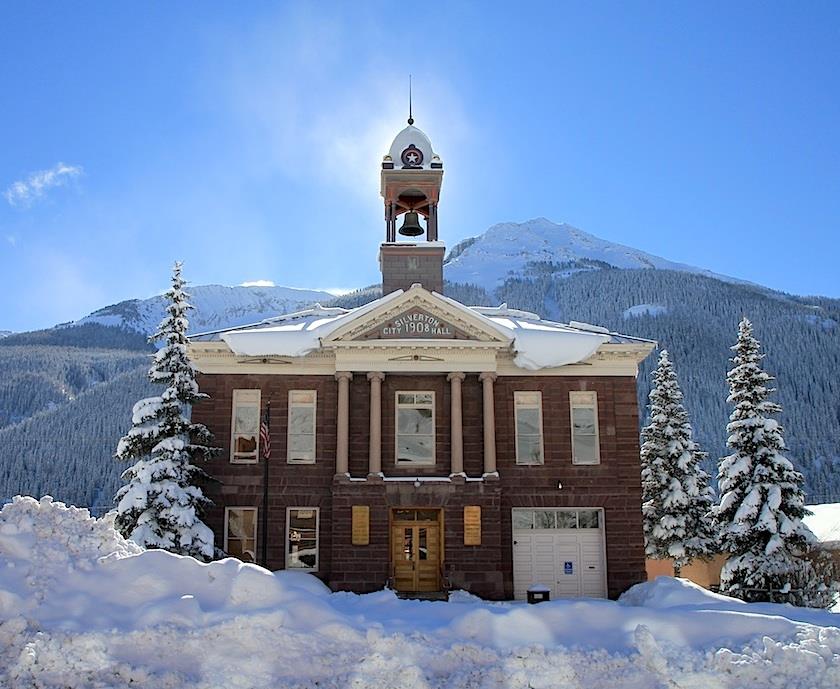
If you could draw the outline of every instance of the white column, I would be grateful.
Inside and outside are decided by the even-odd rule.
[[[384,378],[384,374],[380,372],[368,372],[367,377],[370,382],[370,422],[369,445],[369,475],[375,475],[380,474],[382,470],[381,465],[381,383]]]
[[[451,409],[450,413],[451,419],[451,475],[462,475],[464,471],[463,458],[462,404],[462,395],[461,384],[465,377],[463,372],[453,372],[448,374],[447,378],[451,386]]]
[[[494,393],[493,384],[496,378],[496,374],[491,372],[482,372],[479,377],[483,384],[483,421],[484,443],[484,475],[491,474],[497,472],[496,465],[495,421],[494,402]]]
[[[336,454],[336,475],[345,475],[349,474],[349,461],[348,457],[349,443],[349,382],[352,378],[352,372],[342,371],[335,374],[338,384],[337,425]]]

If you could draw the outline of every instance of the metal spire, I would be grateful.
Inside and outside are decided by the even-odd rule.
[[[412,77],[410,73],[409,78],[409,113],[408,124],[413,126],[414,122],[412,114]]]

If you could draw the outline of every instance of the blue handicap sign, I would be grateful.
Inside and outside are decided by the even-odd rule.
[[[565,561],[564,564],[564,574],[567,575],[572,575],[573,573],[573,562],[571,561]]]

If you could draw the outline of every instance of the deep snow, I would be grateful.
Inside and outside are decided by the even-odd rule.
[[[780,605],[750,605],[708,592],[683,580],[664,578],[632,588],[619,602],[585,599],[538,604],[484,602],[464,592],[454,592],[449,603],[398,600],[389,590],[366,595],[332,594],[315,578],[306,574],[268,571],[230,559],[208,564],[158,551],[145,551],[123,540],[105,520],[92,520],[85,511],[43,499],[17,498],[0,511],[0,686],[13,688],[173,687],[332,687],[423,689],[434,687],[630,687],[634,688],[679,687],[840,687],[840,632],[835,614]]]

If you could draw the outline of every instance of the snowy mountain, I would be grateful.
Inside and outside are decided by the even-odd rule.
[[[325,302],[334,299],[333,295],[323,291],[282,287],[230,287],[218,285],[189,286],[190,300],[196,310],[190,313],[190,332],[199,332],[253,323],[271,317],[295,311],[317,302]],[[163,317],[165,303],[162,295],[150,298],[128,300],[98,310],[85,317],[62,326],[67,327],[87,325],[91,323],[133,330],[146,334],[154,332]]]
[[[0,339],[1,339],[13,334],[13,331],[5,330],[0,330]]]
[[[545,218],[537,218],[521,223],[506,222],[494,225],[481,235],[466,240],[453,247],[446,259],[445,278],[451,282],[475,284],[490,291],[499,286],[509,277],[519,274],[531,263],[549,262],[557,264],[578,263],[566,269],[570,273],[579,270],[597,268],[599,264],[625,269],[639,269],[650,268],[682,271],[703,275],[730,282],[745,282],[700,268],[672,261],[629,247],[604,240],[565,223],[557,224]]]

